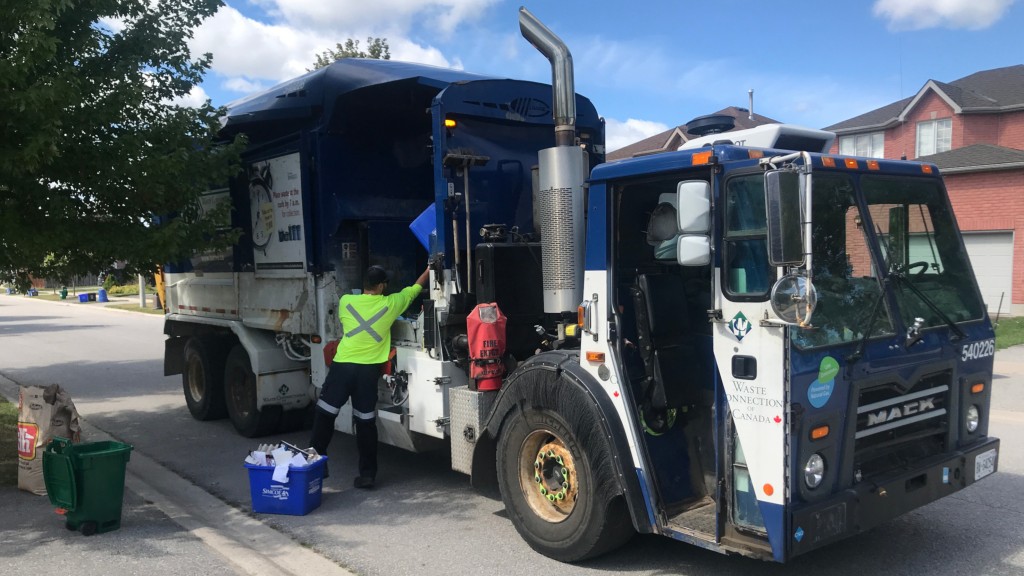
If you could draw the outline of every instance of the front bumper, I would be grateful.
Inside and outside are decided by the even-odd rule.
[[[995,472],[998,462],[999,438],[989,438],[967,449],[951,453],[920,467],[875,482],[865,481],[826,500],[792,512],[790,519],[790,559],[835,541],[867,530],[890,519],[954,493]]]

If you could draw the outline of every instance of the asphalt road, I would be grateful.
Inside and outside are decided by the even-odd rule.
[[[612,572],[642,575],[790,575],[939,574],[1024,575],[1024,439],[1024,347],[998,352],[991,434],[1002,438],[1000,472],[985,481],[863,534],[802,557],[785,566],[714,554],[658,536],[637,536],[622,550],[580,565],[563,565],[536,554],[517,536],[498,497],[473,492],[466,477],[450,470],[448,453],[412,454],[382,445],[378,489],[369,492],[352,489],[356,447],[352,438],[337,434],[330,450],[332,477],[326,480],[322,507],[304,517],[259,515],[258,520],[292,538],[299,548],[310,549],[360,575],[402,575],[501,574],[531,576],[544,572],[566,576]],[[22,385],[59,383],[70,392],[81,414],[92,425],[135,447],[135,453],[147,457],[240,511],[249,508],[248,480],[241,460],[256,442],[238,437],[228,421],[199,423],[189,416],[181,392],[180,377],[162,377],[162,317],[102,309],[96,304],[42,302],[18,296],[0,296],[0,374]],[[279,437],[305,445],[307,431]],[[20,565],[16,557],[10,565],[22,574],[35,571],[31,564]],[[124,522],[121,531],[134,529],[135,522]],[[106,540],[89,540],[102,547]]]

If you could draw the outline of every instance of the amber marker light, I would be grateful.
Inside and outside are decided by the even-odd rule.
[[[751,159],[759,159],[764,157],[764,152],[760,150],[748,150],[748,157]]]
[[[921,168],[922,168],[922,172],[926,174],[932,174],[933,170],[931,165],[922,165]]]
[[[602,352],[586,352],[586,359],[591,362],[603,363],[605,360],[605,354]]]
[[[311,338],[311,342],[317,344],[321,343],[323,341],[322,340],[321,336],[317,335],[313,335]]]
[[[875,160],[868,160],[867,163],[867,168],[870,170],[879,170],[879,163]]]
[[[577,324],[581,325],[581,327],[584,323],[584,305],[583,307],[582,305],[578,307],[577,314]]]
[[[444,121],[444,124],[446,128],[455,128],[457,124],[455,120],[450,118],[446,118]]]
[[[834,168],[836,166],[835,161],[835,159],[831,157],[822,157],[822,163],[824,167]]]
[[[972,394],[978,394],[984,391],[985,387],[985,383],[977,383],[973,385],[972,384],[971,390]]]
[[[845,158],[844,161],[845,167],[851,169],[855,169],[859,168],[857,160],[852,158]]]
[[[830,430],[828,425],[824,425],[812,429],[809,437],[813,440],[819,440],[825,438],[829,435]]]
[[[712,151],[708,150],[709,151],[705,151],[692,154],[691,159],[691,163],[694,165],[701,165],[708,164],[712,155]]]

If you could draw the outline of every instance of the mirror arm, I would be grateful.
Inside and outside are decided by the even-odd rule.
[[[811,217],[812,199],[812,164],[810,156],[808,152],[800,152],[806,168],[805,179],[804,201],[802,208],[802,212],[804,231],[805,266],[807,281],[810,285],[813,277],[812,266],[813,224]]]

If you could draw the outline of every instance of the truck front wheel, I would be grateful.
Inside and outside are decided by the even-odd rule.
[[[580,443],[571,426],[560,414],[548,409],[515,410],[503,427],[499,440],[497,454],[498,479],[503,501],[511,519],[517,530],[533,549],[556,560],[572,562],[594,557],[620,545],[634,533],[624,499],[608,490],[608,485],[614,485],[610,463],[595,462],[591,451]]]
[[[249,355],[241,345],[236,345],[227,356],[224,372],[224,384],[228,415],[239,434],[246,437],[264,436],[277,430],[281,412],[280,407],[266,407],[262,410],[257,409],[257,385],[256,376],[251,367]]]
[[[184,346],[184,369],[182,373],[182,381],[185,400],[190,413],[196,419],[202,421],[219,419],[225,416],[225,407],[223,383],[223,357],[220,349],[211,342],[197,337],[191,337]]]

